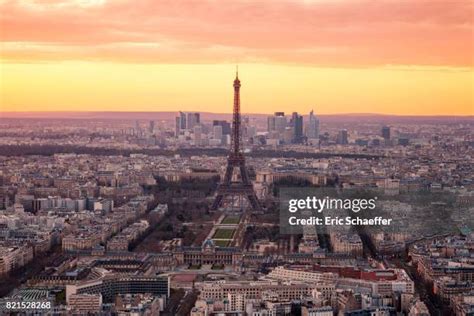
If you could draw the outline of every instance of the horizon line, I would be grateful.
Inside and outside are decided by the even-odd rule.
[[[139,114],[142,113],[173,113],[186,112],[184,113],[194,112],[206,114],[223,115],[232,115],[232,112],[216,112],[192,110],[160,111],[137,111],[107,110],[71,111],[66,110],[62,111],[18,111],[0,111],[0,119],[5,115],[17,115],[22,116],[30,114],[61,114],[102,113],[120,113],[118,114],[135,113]],[[316,113],[316,116],[384,116],[407,117],[474,117],[474,114],[404,114],[382,113],[353,112],[344,112],[342,113]],[[273,115],[274,112],[270,113],[242,113],[242,115]],[[284,111],[282,112],[289,113],[284,115],[291,115],[292,111],[288,112]],[[303,115],[310,115],[302,113],[296,112]]]

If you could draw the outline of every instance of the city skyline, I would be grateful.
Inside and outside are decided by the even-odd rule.
[[[346,0],[235,0],[220,2],[213,0],[160,1],[150,0],[0,0],[0,43],[0,314],[70,315],[251,316],[383,316],[474,315],[474,19],[473,0],[440,1]]]
[[[49,118],[1,118],[0,157],[0,309],[14,312],[30,310],[68,315],[74,313],[116,314],[184,315],[197,316],[230,314],[243,315],[359,316],[364,315],[468,315],[474,310],[472,248],[474,235],[472,227],[473,175],[473,120],[469,117],[402,117],[359,115],[322,120],[312,110],[306,120],[297,112],[278,112],[265,116],[240,115],[240,87],[246,82],[236,74],[233,84],[234,92],[232,123],[224,116],[185,111],[169,112],[158,120],[156,113],[137,120],[137,114],[102,112],[102,119],[82,117],[59,119]]]
[[[82,111],[0,111],[0,118],[39,118],[44,119],[69,118],[73,119],[80,118],[108,118],[110,115],[112,119],[149,120],[165,120],[172,119],[178,112],[193,113],[199,113],[205,116],[205,119],[212,120],[216,118],[231,118],[232,112],[213,112],[194,110],[184,110],[181,108],[175,111]],[[382,118],[387,119],[412,119],[434,118],[439,119],[470,119],[474,117],[472,114],[462,115],[455,115],[451,114],[441,115],[428,115],[422,114],[418,115],[400,114],[368,113],[317,113],[314,107],[307,112],[297,112],[307,119],[312,111],[319,117],[329,118],[331,120],[340,118],[355,119],[359,117],[370,119]],[[281,112],[277,110],[272,112],[264,113],[255,113],[243,112],[242,115],[257,118],[265,118],[270,115]],[[290,117],[293,112],[284,112],[286,117]],[[151,117],[148,115],[157,115]],[[160,117],[165,115],[165,118]]]
[[[318,114],[364,113],[406,115],[473,115],[473,67],[472,14],[474,9],[470,0],[447,3],[424,1],[414,3],[334,1],[268,2],[232,2],[224,7],[208,2],[170,4],[145,1],[137,2],[77,1],[20,2],[2,1],[0,7],[4,13],[0,18],[6,32],[0,33],[2,78],[1,95],[1,112],[49,111],[175,111],[229,112],[232,99],[228,82],[232,80],[234,65],[240,64],[242,80],[243,113],[273,113],[276,109],[287,112],[309,113],[313,107]]]

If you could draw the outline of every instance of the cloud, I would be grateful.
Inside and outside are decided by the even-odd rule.
[[[0,35],[3,59],[20,61],[43,60],[101,60],[127,62],[166,63],[207,63],[252,61],[352,67],[405,64],[473,67],[474,54],[473,25],[474,6],[472,1],[398,1],[390,0],[368,1],[225,1],[160,1],[146,0],[124,1],[87,0],[61,1],[4,1],[0,3],[2,31]]]

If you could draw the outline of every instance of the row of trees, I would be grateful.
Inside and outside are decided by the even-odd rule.
[[[55,145],[51,144],[47,145],[25,145],[0,145],[0,154],[7,156],[42,155],[48,156],[61,153],[69,153],[99,155],[119,155],[128,156],[131,154],[141,154],[167,156],[171,156],[178,154],[185,156],[198,156],[202,155],[213,156],[227,156],[228,150],[224,148],[184,148],[176,150],[159,149],[155,148],[151,149],[147,148],[137,149],[100,148],[83,146],[67,145]],[[258,158],[294,158],[298,159],[309,158],[323,158],[336,157],[368,159],[377,159],[382,156],[369,154],[333,153],[320,153],[292,151],[260,150],[255,150],[245,155]]]

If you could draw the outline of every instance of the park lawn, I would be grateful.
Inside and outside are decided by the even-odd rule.
[[[231,241],[232,240],[214,240],[214,244],[218,247],[228,247]]]
[[[220,270],[224,269],[225,265],[223,264],[213,264],[211,268],[213,270]]]
[[[201,269],[201,265],[199,264],[191,264],[188,269],[193,270],[197,270]]]
[[[213,237],[215,239],[232,239],[235,232],[235,229],[230,229],[218,228],[215,233]]]
[[[223,219],[222,224],[229,224],[227,225],[234,224],[238,224],[240,221],[240,216],[234,216],[228,215]]]

